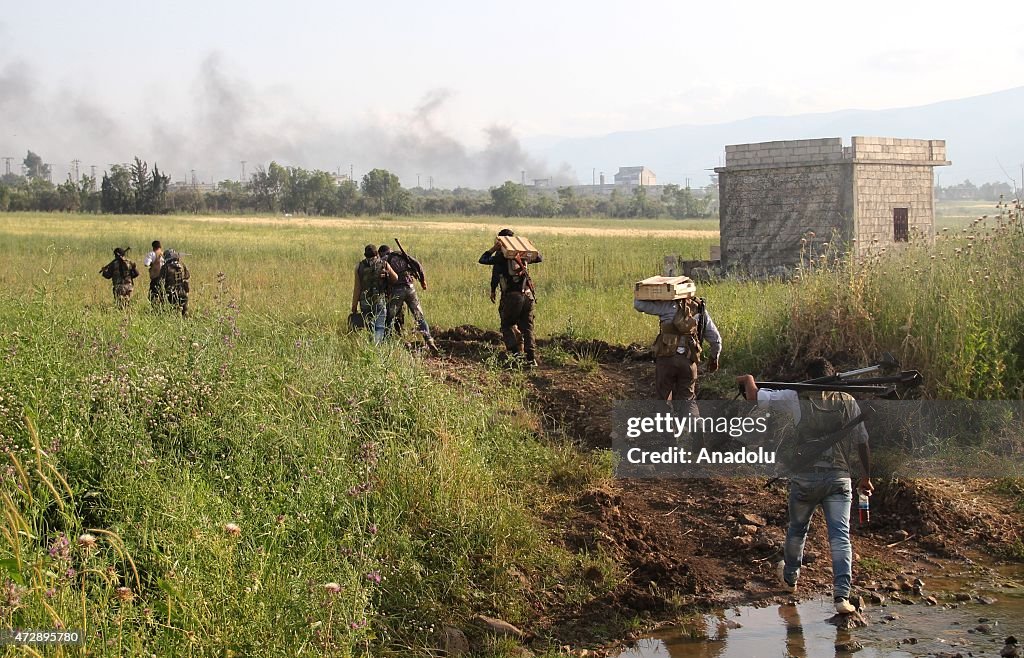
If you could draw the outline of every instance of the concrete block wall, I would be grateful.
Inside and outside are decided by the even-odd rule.
[[[781,266],[793,266],[801,260],[801,238],[809,231],[815,232],[815,242],[827,242],[835,235],[843,242],[853,238],[853,206],[852,163],[841,163],[721,171],[719,180],[721,201],[720,216],[722,266],[758,272]]]
[[[726,146],[726,167],[781,166],[817,163],[830,163],[844,160],[844,151],[841,138],[817,139],[780,141]]]
[[[892,244],[894,237],[893,208],[908,208],[908,225],[912,240],[915,235],[934,238],[933,166],[927,165],[889,164],[875,164],[858,161],[853,164],[853,184],[856,196],[854,222],[858,253],[866,253],[876,247]]]
[[[851,140],[851,154],[855,160],[871,160],[944,163],[946,159],[946,148],[944,140],[927,140],[855,136]]]

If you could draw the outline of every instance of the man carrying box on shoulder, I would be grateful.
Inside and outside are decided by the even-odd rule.
[[[498,238],[490,249],[482,254],[478,263],[492,266],[490,286],[490,301],[495,303],[497,289],[501,288],[501,298],[499,304],[499,314],[501,322],[501,331],[507,350],[517,361],[525,357],[524,365],[529,368],[536,367],[536,344],[534,336],[534,307],[536,300],[536,292],[527,268],[527,260],[519,256],[510,259],[504,254],[500,238],[509,238],[514,236],[513,230],[505,228],[498,233]],[[541,255],[537,252],[528,261],[538,263],[542,261]],[[520,344],[520,336],[522,340],[522,348]]]
[[[708,363],[708,372],[714,372],[718,370],[722,346],[721,336],[705,307],[704,300],[695,296],[681,299],[652,301],[635,298],[634,307],[639,312],[660,317],[660,330],[652,348],[656,357],[655,380],[656,391],[659,399],[692,401],[696,399],[697,365],[700,360],[703,340],[710,344],[710,357]],[[691,413],[696,413],[695,404],[690,403]]]

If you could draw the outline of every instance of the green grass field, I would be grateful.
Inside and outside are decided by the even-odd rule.
[[[176,217],[107,217],[0,214],[0,234],[7,257],[0,267],[0,282],[12,294],[23,298],[40,295],[75,301],[84,308],[98,310],[110,306],[109,283],[98,276],[98,269],[109,260],[113,245],[132,245],[131,256],[140,262],[153,238],[184,252],[193,277],[192,305],[198,316],[210,315],[214,296],[227,293],[240,303],[243,323],[249,317],[267,317],[312,332],[343,332],[351,298],[354,268],[365,244],[392,243],[396,235],[426,269],[429,290],[419,292],[430,325],[445,328],[468,324],[498,329],[497,309],[488,300],[489,269],[476,263],[481,253],[490,247],[500,223],[431,222],[428,228],[418,227],[415,220],[341,220],[244,222],[227,218],[205,221]],[[581,235],[578,221],[547,223],[535,234],[514,224],[519,233],[532,237],[546,261],[531,268],[538,288],[537,329],[540,335],[568,334],[581,338],[598,338],[616,343],[649,342],[656,331],[655,321],[632,310],[632,285],[637,280],[661,273],[664,254],[679,254],[687,258],[702,258],[717,241],[706,228],[690,229],[688,221],[649,221],[645,230],[621,221],[614,227],[599,219]],[[744,343],[780,310],[769,285],[751,296],[732,283],[703,288],[713,312],[743,319],[744,335],[729,332],[725,339]],[[144,294],[136,295],[136,310],[146,312]],[[703,234],[692,238],[693,229]]]
[[[440,626],[484,613],[526,623],[539,605],[583,605],[602,588],[581,575],[590,567],[615,576],[609,558],[559,549],[539,514],[609,475],[606,457],[551,440],[521,410],[524,392],[515,376],[485,363],[474,383],[453,388],[398,344],[376,348],[345,329],[355,265],[365,244],[400,239],[427,269],[429,289],[421,295],[431,325],[498,327],[497,312],[487,299],[489,269],[475,263],[502,224],[489,220],[263,220],[3,214],[0,221],[0,436],[6,462],[0,474],[0,625],[85,629],[92,655],[431,655]],[[886,349],[926,375],[928,395],[947,397],[1019,397],[1024,393],[1024,307],[1019,208],[992,220],[941,233],[935,245],[909,245],[859,264],[803,271],[793,284],[721,282],[700,287],[724,336],[723,372],[701,384],[731,391],[731,376],[820,352],[869,359]],[[664,253],[701,258],[716,238],[684,222],[584,222],[512,223],[543,251],[545,262],[532,268],[539,290],[539,333],[645,344],[655,334],[655,321],[632,310],[632,282],[659,272]],[[115,245],[130,245],[139,261],[154,237],[183,252],[193,275],[193,318],[151,312],[141,285],[127,314],[113,308],[109,282],[97,275]]]

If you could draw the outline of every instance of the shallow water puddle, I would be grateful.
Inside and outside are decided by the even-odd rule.
[[[816,658],[854,655],[860,658],[900,658],[941,654],[955,655],[998,656],[1006,637],[1012,635],[1024,640],[1024,569],[1016,567],[982,575],[972,574],[947,575],[926,580],[926,595],[934,595],[940,604],[930,607],[914,596],[914,606],[889,601],[883,606],[868,606],[866,616],[870,623],[869,627],[847,631],[838,629],[826,621],[834,614],[830,598],[760,608],[746,606],[718,611],[698,617],[689,623],[656,632],[619,654],[619,658]],[[995,599],[995,603],[957,602],[947,593],[967,592]],[[863,647],[854,654],[839,645],[857,643]]]

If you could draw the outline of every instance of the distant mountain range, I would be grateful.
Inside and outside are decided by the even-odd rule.
[[[854,135],[946,140],[951,167],[937,169],[940,183],[946,185],[968,179],[977,184],[1015,179],[1020,187],[1024,160],[1024,86],[1000,92],[920,106],[885,110],[852,110],[791,116],[766,116],[713,125],[681,125],[656,129],[618,132],[600,136],[577,138],[539,137],[522,139],[525,150],[555,166],[565,163],[573,170],[581,184],[591,183],[593,171],[604,172],[609,183],[619,166],[646,166],[655,172],[659,183],[685,184],[687,177],[694,188],[707,184],[711,168],[724,164],[724,146],[728,144],[841,136],[847,145]]]

